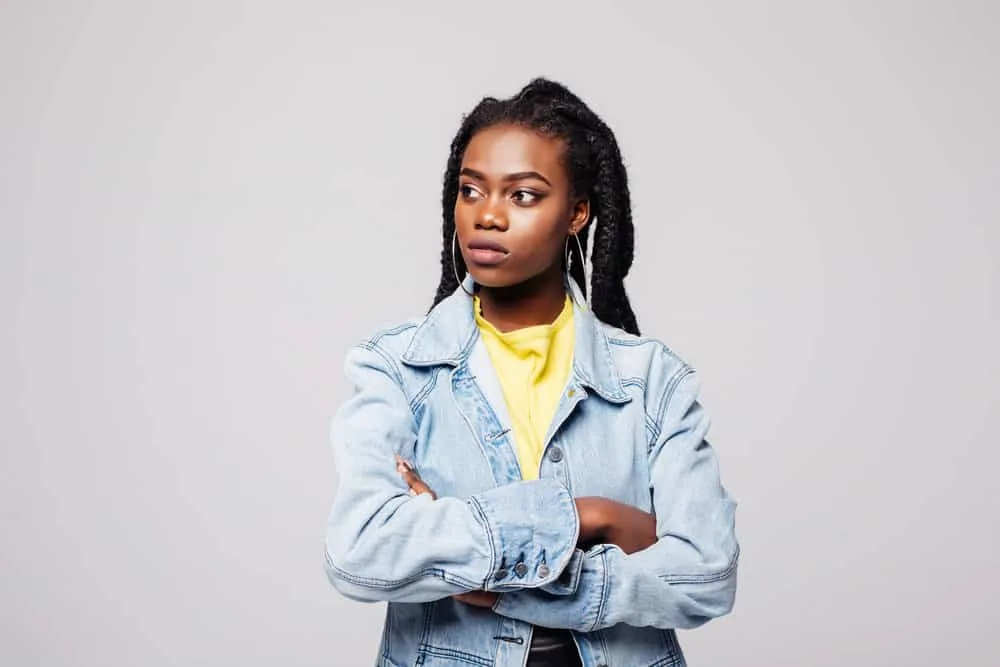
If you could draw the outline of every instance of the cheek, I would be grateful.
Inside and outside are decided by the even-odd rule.
[[[467,227],[472,227],[475,223],[475,217],[476,215],[475,208],[469,204],[458,200],[455,204],[453,209],[456,226],[461,234]]]
[[[536,247],[538,251],[547,254],[551,254],[552,249],[562,245],[568,224],[565,220],[564,211],[558,204],[546,202],[539,206],[519,210],[511,214],[511,232],[516,228],[523,239]]]

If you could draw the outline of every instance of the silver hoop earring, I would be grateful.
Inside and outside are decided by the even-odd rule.
[[[453,271],[460,287],[470,296],[474,296],[473,292],[469,291],[464,285],[464,282],[459,275],[457,267],[456,251],[457,239],[457,227],[453,234],[453,241],[451,245],[453,264]]]
[[[584,272],[586,275],[586,256],[584,251],[578,234],[574,233],[569,235],[575,239],[580,254],[581,262],[584,268]],[[569,238],[567,238],[564,253],[568,273],[570,271],[572,260],[569,243]]]
[[[579,250],[585,283],[587,282],[587,266],[586,257],[578,233],[570,234],[575,240]],[[569,243],[569,238],[567,238],[565,248],[566,270],[570,280],[572,280],[572,275],[571,270],[572,264],[572,260]],[[585,299],[585,303],[577,305],[590,309],[589,292]],[[587,288],[586,284],[580,288]]]

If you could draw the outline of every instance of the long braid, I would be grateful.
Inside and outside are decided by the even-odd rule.
[[[635,334],[640,333],[623,281],[633,263],[634,235],[626,170],[613,132],[583,101],[562,85],[545,79],[535,79],[510,99],[485,98],[466,116],[452,143],[444,176],[442,198],[443,219],[442,234],[441,277],[434,301],[434,306],[458,288],[456,271],[461,275],[467,271],[460,253],[455,252],[453,263],[454,207],[458,192],[458,177],[464,152],[471,138],[480,130],[502,123],[514,123],[563,140],[566,145],[565,161],[574,196],[586,196],[591,204],[591,220],[579,234],[581,246],[587,247],[590,228],[596,224],[591,263],[591,304],[594,314],[602,321]],[[588,290],[581,256],[575,242],[570,242],[571,275],[586,295]]]

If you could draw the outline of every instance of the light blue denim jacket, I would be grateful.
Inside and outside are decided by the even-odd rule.
[[[547,437],[538,481],[522,481],[503,395],[473,317],[471,298],[459,289],[422,318],[377,333],[347,354],[346,373],[355,391],[334,416],[331,433],[339,484],[327,526],[326,571],[336,589],[353,600],[389,602],[377,663],[379,667],[441,666],[522,667],[534,625],[571,629],[585,667],[647,667],[686,664],[673,629],[695,627],[732,610],[739,549],[734,530],[735,503],[721,484],[716,457],[705,437],[709,421],[698,400],[696,373],[656,339],[637,337],[599,322],[589,311],[575,306],[574,368]],[[630,556],[614,545],[599,545],[584,551],[577,547],[579,528],[573,497],[604,496],[656,514],[658,542]],[[395,469],[395,453],[412,462],[439,499],[411,495]],[[450,596],[478,589],[502,593],[492,610],[465,605]],[[569,283],[577,302],[581,301],[577,285]]]

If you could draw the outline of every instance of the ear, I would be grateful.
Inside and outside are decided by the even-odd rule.
[[[581,199],[575,203],[572,212],[569,231],[570,234],[577,234],[586,226],[590,218],[590,204],[588,199]]]

